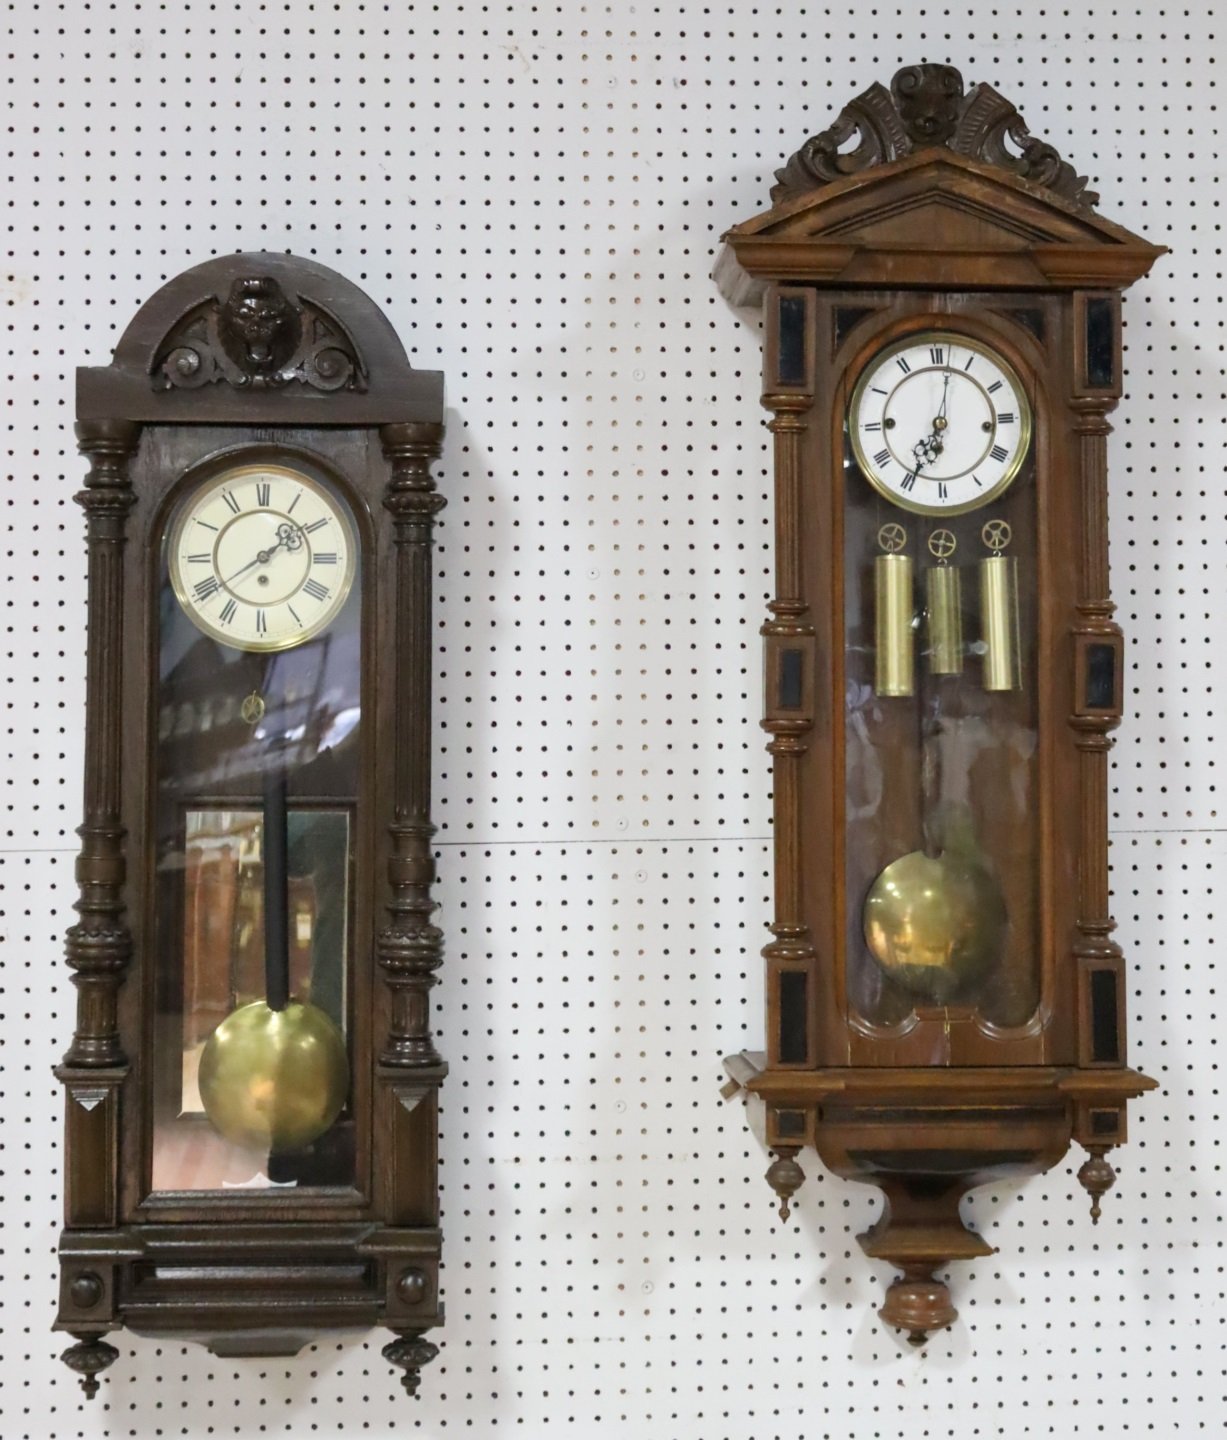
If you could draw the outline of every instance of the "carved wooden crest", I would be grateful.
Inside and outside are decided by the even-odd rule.
[[[356,347],[340,322],[302,294],[290,299],[276,279],[269,275],[250,274],[236,277],[224,299],[214,295],[193,308],[171,329],[155,353],[152,375],[154,390],[195,389],[222,382],[237,388],[279,388],[297,384],[321,391],[365,391],[367,376]]]
[[[777,183],[770,195],[775,206],[862,170],[905,157],[920,149],[942,146],[972,159],[991,164],[1046,188],[1081,210],[1092,211],[1100,198],[1050,144],[1031,135],[1016,107],[988,84],[978,84],[965,93],[962,75],[952,66],[925,63],[898,70],[888,90],[877,82],[850,102],[828,129],[809,139],[776,174]]]

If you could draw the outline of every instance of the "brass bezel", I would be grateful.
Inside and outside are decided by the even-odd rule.
[[[971,512],[998,499],[1014,481],[1030,453],[1033,425],[1033,411],[1029,397],[1014,366],[991,346],[956,330],[932,330],[911,333],[878,350],[866,361],[857,378],[845,418],[847,433],[858,467],[868,483],[890,503],[909,512],[929,516],[953,516]],[[1003,372],[1013,391],[1019,414],[1020,442],[1011,464],[994,485],[972,501],[957,505],[930,505],[906,498],[887,486],[875,469],[862,444],[856,419],[868,380],[882,363],[893,355],[930,342],[953,343],[983,355]]]
[[[331,624],[347,600],[355,578],[358,558],[356,532],[345,501],[321,482],[298,468],[273,462],[237,465],[213,475],[195,487],[183,497],[166,532],[168,577],[180,608],[200,631],[228,648],[247,652],[268,653],[291,649],[312,640]],[[179,560],[179,543],[184,527],[207,493],[255,474],[292,480],[303,485],[325,504],[344,533],[346,544],[346,561],[343,573],[337,583],[336,597],[322,616],[304,626],[300,632],[285,638],[261,641],[240,640],[210,622],[195,606]]]

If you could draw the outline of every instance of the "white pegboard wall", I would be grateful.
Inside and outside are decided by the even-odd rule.
[[[0,1431],[7,1440],[105,1436],[468,1434],[699,1440],[1209,1434],[1221,1429],[1224,1302],[1217,1070],[1216,891],[1227,857],[1217,820],[1215,655],[1227,584],[1220,452],[1225,420],[1217,69],[1225,52],[1213,5],[773,7],[748,3],[481,4],[31,1],[6,6],[5,185],[4,754],[0,871],[0,1243]],[[961,1322],[917,1356],[880,1329],[872,1313],[888,1273],[865,1262],[853,1238],[875,1211],[871,1192],[810,1169],[794,1223],[780,1228],[745,1111],[719,1101],[720,1056],[762,1042],[760,947],[770,910],[769,775],[759,726],[760,623],[771,586],[769,451],[758,404],[760,337],[752,317],[729,310],[708,278],[720,231],[766,206],[772,171],[861,88],[923,58],[995,84],[1102,191],[1101,211],[1174,250],[1126,300],[1127,387],[1111,443],[1113,586],[1128,637],[1130,705],[1113,772],[1114,905],[1131,965],[1131,1058],[1164,1086],[1137,1105],[1101,1226],[1093,1231],[1070,1161],[1040,1181],[977,1191],[967,1209],[1000,1253],[952,1272]],[[246,1365],[126,1336],[99,1401],[85,1406],[52,1336],[62,1100],[50,1072],[71,1031],[72,993],[62,962],[80,798],[84,648],[83,531],[71,421],[74,366],[105,363],[121,327],[163,280],[214,253],[267,247],[313,256],[363,285],[388,312],[416,364],[446,371],[449,407],[438,568],[436,811],[447,960],[436,1014],[451,1069],[442,1116],[447,1323],[418,1404],[407,1403],[372,1337]]]

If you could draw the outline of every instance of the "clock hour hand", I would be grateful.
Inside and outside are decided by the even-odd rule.
[[[915,473],[919,475],[924,466],[933,462],[941,452],[943,448],[940,438],[939,432],[935,429],[931,434],[917,442],[913,447],[913,455],[915,459]]]
[[[283,546],[290,551],[298,549],[302,541],[302,533],[299,527],[289,522],[282,522],[277,529],[278,538],[271,546],[258,552],[255,558],[222,582],[223,586],[228,586],[257,565],[266,564],[275,552]]]
[[[932,463],[944,449],[943,434],[948,427],[947,408],[948,404],[950,372],[947,368],[944,380],[941,401],[930,434],[918,442],[913,448],[913,454],[917,462],[915,473],[919,474],[923,466]]]

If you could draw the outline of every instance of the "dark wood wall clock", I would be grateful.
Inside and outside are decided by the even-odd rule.
[[[76,1034],[58,1073],[66,1088],[65,1205],[58,1326],[76,1339],[64,1356],[91,1395],[118,1351],[101,1337],[113,1329],[203,1341],[217,1355],[291,1355],[320,1332],[387,1325],[397,1336],[384,1350],[412,1394],[435,1347],[423,1334],[440,1321],[436,1098],[445,1069],[430,1035],[429,994],[441,957],[441,932],[431,923],[431,551],[434,516],[443,504],[429,472],[443,436],[443,376],[412,369],[388,320],[361,290],[323,266],[284,255],[246,254],[214,259],[171,280],[137,313],[107,367],[79,371],[77,435],[91,467],[78,499],[87,513],[89,556],[85,810],[76,921],[66,940],[78,996]]]
[[[763,399],[775,445],[777,590],[766,626],[766,724],[774,763],[775,915],[767,956],[767,1053],[730,1058],[732,1080],[762,1098],[782,1214],[803,1177],[796,1155],[810,1145],[837,1174],[877,1185],[886,1203],[861,1246],[900,1269],[880,1313],[917,1343],[956,1317],[938,1268],[992,1251],[959,1220],[960,1197],[984,1182],[1048,1170],[1076,1139],[1090,1153],[1078,1176],[1093,1198],[1093,1216],[1114,1175],[1105,1153],[1125,1139],[1126,1102],[1155,1083],[1125,1066],[1125,973],[1108,906],[1107,774],[1110,733],[1122,716],[1123,651],[1107,583],[1106,440],[1122,383],[1120,296],[1164,251],[1095,213],[1097,196],[990,85],[965,89],[956,69],[925,63],[868,89],[780,170],[770,210],[730,230],[715,275],[734,303],[762,302],[766,333]]]

